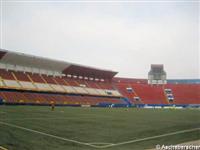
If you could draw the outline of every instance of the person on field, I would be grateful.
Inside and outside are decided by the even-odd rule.
[[[51,111],[54,111],[55,107],[55,104],[52,100],[51,105]]]

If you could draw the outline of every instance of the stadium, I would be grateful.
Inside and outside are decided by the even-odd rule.
[[[62,61],[1,49],[0,54],[0,143],[1,149],[16,150],[62,150],[66,149],[75,150],[87,150],[104,149],[113,150],[148,149],[152,149],[158,145],[175,145],[187,142],[196,141],[199,146],[200,132],[200,112],[200,80],[196,79],[187,80],[181,79],[167,79],[167,74],[162,64],[152,64],[148,75],[148,79],[126,78],[116,77],[117,71],[103,69]]]
[[[200,0],[194,0],[0,0],[0,150],[156,150],[200,150],[200,35],[200,21]]]

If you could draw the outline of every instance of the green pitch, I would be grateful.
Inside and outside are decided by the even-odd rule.
[[[0,145],[10,150],[96,150],[100,149],[104,150],[138,150],[142,149],[155,148],[155,145],[160,144],[171,145],[200,139],[200,114],[200,109],[183,109],[179,110],[171,109],[138,109],[132,108],[128,109],[122,108],[94,108],[56,107],[55,111],[51,111],[49,106],[0,106]]]

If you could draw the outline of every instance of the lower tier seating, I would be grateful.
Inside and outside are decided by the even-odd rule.
[[[145,84],[137,85],[139,84],[132,84],[132,87],[135,92],[139,95],[142,100],[144,104],[169,104],[167,100],[166,99],[164,91],[162,85],[158,85],[157,87],[157,85],[153,86]]]
[[[135,97],[139,97],[135,91],[133,90],[128,90],[129,88],[132,89],[131,85],[125,84],[121,84],[117,86],[118,88],[118,89],[124,97],[127,97],[132,104],[142,104],[143,103],[141,99],[139,100],[135,100]]]
[[[4,100],[7,103],[20,103],[39,104],[50,104],[53,102],[56,104],[68,104],[91,105],[97,105],[101,103],[116,104],[125,104],[125,102],[119,98],[98,97],[87,96],[83,96],[60,94],[39,93],[24,92],[8,91],[0,91],[0,99]]]
[[[200,104],[200,85],[198,84],[169,84],[165,85],[166,90],[167,89],[171,89],[172,93],[173,93],[174,99],[173,103],[176,104]]]
[[[124,83],[120,82],[122,83],[116,83],[115,82],[116,86],[121,93],[123,95],[128,98],[129,98],[130,101],[135,104],[143,103],[144,104],[168,104],[168,100],[167,102],[163,89],[163,87],[161,86],[152,86],[147,84],[129,83]],[[134,97],[138,97],[141,99],[138,101],[134,100]],[[132,90],[132,92],[128,91],[127,88],[131,88]]]
[[[176,84],[156,85],[140,84],[136,83],[120,82],[115,82],[115,87],[117,87],[121,94],[125,97],[129,98],[129,99],[133,104],[137,104],[139,102],[145,104],[200,104],[200,84]],[[165,89],[170,89],[173,95],[173,99],[174,98],[172,102],[169,102],[165,93]],[[133,96],[134,98],[135,96],[140,98],[142,100],[138,101],[133,100]],[[127,88],[129,88],[133,90],[132,92],[128,91]]]

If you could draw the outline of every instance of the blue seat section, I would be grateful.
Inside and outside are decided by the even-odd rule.
[[[200,79],[170,79],[172,80],[167,80],[167,83],[176,83],[174,84],[178,83],[189,84],[200,84]]]

